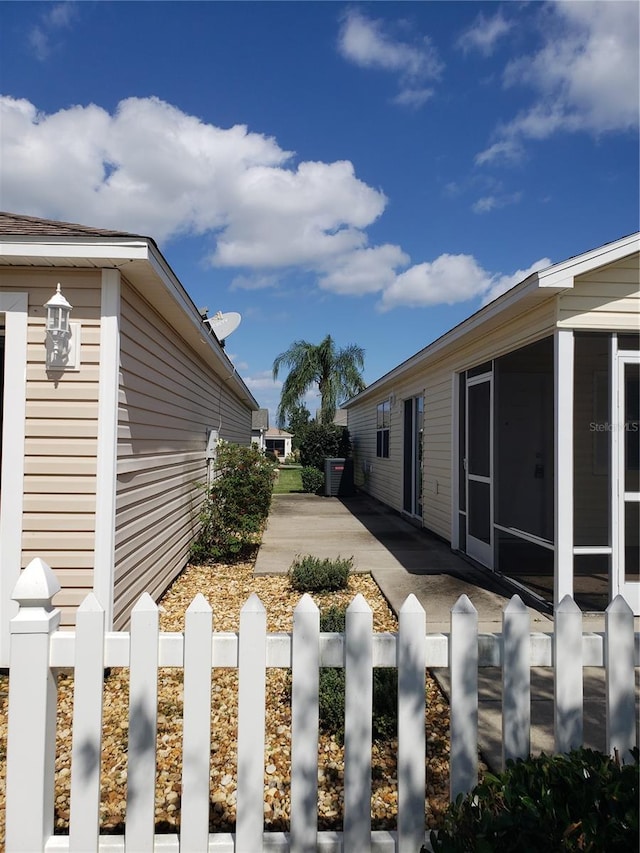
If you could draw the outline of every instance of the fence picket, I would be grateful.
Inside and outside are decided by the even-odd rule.
[[[531,651],[530,646],[530,618],[528,610],[519,595],[514,595],[503,611],[502,624],[503,648],[502,671],[502,763],[503,769],[509,759],[526,758],[530,752],[530,723],[531,719],[530,672]]]
[[[450,737],[450,796],[454,801],[458,794],[467,792],[477,784],[478,774],[478,612],[467,596],[462,594],[451,610],[450,666],[451,680]]]
[[[182,785],[180,835],[180,853],[200,853],[207,850],[209,830],[211,720],[212,610],[204,596],[199,592],[187,609],[185,615],[185,636],[184,651]]]
[[[621,760],[629,761],[629,752],[637,742],[634,688],[634,619],[633,612],[622,596],[617,595],[608,607],[605,614],[606,715],[606,741],[608,754],[614,755],[617,750]]]
[[[415,853],[420,847],[424,839],[425,825],[425,799],[426,779],[425,756],[425,647],[426,621],[425,612],[415,595],[411,594],[405,601],[399,612],[399,624],[397,650],[398,688],[398,853]]]
[[[292,649],[292,712],[291,753],[291,820],[290,825],[292,853],[314,853],[317,848],[318,753],[319,724],[318,719],[319,683],[319,610],[311,597],[305,593],[294,610]]]
[[[238,662],[239,674],[238,701],[238,716],[236,853],[257,853],[263,847],[264,797],[265,700],[266,650],[266,610],[258,597],[254,592],[240,611],[240,623]]]
[[[347,608],[345,635],[345,739],[344,762],[344,850],[350,853],[366,853],[370,850],[371,834],[371,768],[373,651],[372,636],[373,618],[371,609],[362,595],[358,594]]]
[[[157,726],[158,680],[159,612],[149,593],[144,593],[132,609],[131,622],[129,719],[125,845],[126,853],[139,853],[146,850],[153,850],[155,819],[156,736]]]
[[[72,740],[69,850],[73,853],[93,853],[99,846],[100,772],[103,701],[103,676],[105,613],[96,596],[92,593],[87,596],[78,609],[76,619],[76,630]]]
[[[568,594],[557,605],[555,612],[554,655],[554,698],[555,702],[554,727],[556,752],[568,752],[582,744],[583,736],[583,659],[582,636],[582,615],[578,606]]]

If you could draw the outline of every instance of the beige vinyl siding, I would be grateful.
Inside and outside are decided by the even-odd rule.
[[[638,331],[640,308],[640,257],[636,254],[611,265],[577,277],[573,289],[566,291],[558,297],[558,326],[565,328],[572,328],[596,331],[603,330]]]
[[[423,494],[423,519],[425,527],[450,541],[451,471],[451,448],[452,412],[451,401],[452,379],[450,371],[442,370],[438,374],[430,375],[428,386],[425,391],[425,416],[423,450],[423,469],[424,473]]]
[[[189,545],[194,535],[207,474],[205,455],[207,426],[218,429],[221,439],[247,445],[251,439],[251,411],[228,391],[228,387],[155,311],[127,283],[123,281],[121,321],[121,368],[119,398],[116,521],[116,557],[114,623],[117,629],[127,623],[131,607],[144,590],[157,598],[187,563]]]
[[[451,514],[453,493],[451,477],[452,457],[453,378],[455,374],[533,342],[553,333],[556,317],[556,299],[551,293],[548,299],[528,310],[508,316],[497,315],[421,364],[408,365],[405,373],[384,383],[368,398],[348,409],[349,429],[358,446],[358,459],[362,459],[362,448],[373,449],[372,458],[375,463],[386,462],[391,463],[376,477],[372,475],[365,489],[374,497],[396,509],[402,508],[403,445],[403,399],[424,393],[423,474],[423,525],[450,542],[451,538]],[[393,393],[400,404],[392,415],[392,442],[395,436],[396,452],[387,460],[375,460],[375,418],[376,404]]]
[[[3,289],[27,292],[29,304],[27,364],[27,380],[22,567],[35,557],[44,559],[54,570],[63,589],[54,599],[54,604],[62,609],[62,625],[74,624],[75,605],[92,589],[94,553],[98,378],[100,306],[100,273],[72,270],[36,271],[10,269],[1,272],[0,283]],[[55,291],[58,281],[62,286],[63,293],[73,307],[71,321],[80,324],[81,354],[79,369],[47,374],[45,367],[45,304]],[[11,365],[11,356],[8,352],[7,361]]]

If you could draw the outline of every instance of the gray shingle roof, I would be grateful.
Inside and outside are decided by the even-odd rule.
[[[125,232],[89,227],[78,224],[40,218],[7,212],[0,212],[0,235],[55,237],[107,237],[132,238],[142,236]]]

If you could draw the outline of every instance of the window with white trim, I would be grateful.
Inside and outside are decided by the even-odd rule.
[[[376,447],[376,455],[380,458],[389,458],[389,452],[390,413],[390,401],[386,400],[377,406],[377,424]]]

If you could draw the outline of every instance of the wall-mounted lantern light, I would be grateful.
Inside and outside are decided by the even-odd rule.
[[[56,292],[44,306],[47,312],[46,319],[46,356],[47,369],[63,369],[68,366],[71,335],[70,316],[72,307],[61,292],[61,286],[58,282]]]

